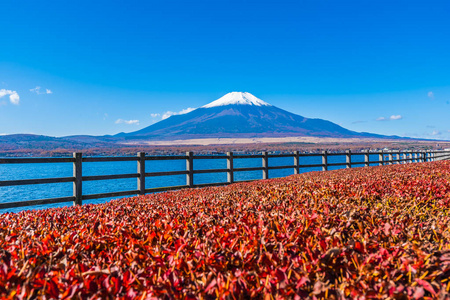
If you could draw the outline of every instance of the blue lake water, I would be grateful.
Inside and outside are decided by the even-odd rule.
[[[72,163],[34,163],[32,164],[0,164],[0,181],[10,180],[67,177],[73,177]],[[72,182],[64,183],[44,184],[20,186],[0,187],[0,203],[72,196],[73,191]],[[137,162],[84,162],[82,168],[83,176],[106,175],[137,173]],[[133,190],[137,189],[137,178],[125,179],[90,181],[83,182],[83,195],[122,191]],[[182,171],[186,169],[186,162],[183,158],[179,160],[157,161],[146,161],[146,172]],[[175,175],[146,178],[146,188],[186,185],[186,175]],[[228,166],[225,157],[222,159],[194,159],[194,170],[213,169],[224,169]],[[210,174],[194,174],[194,184],[214,183],[227,182],[227,173],[214,173]],[[234,168],[255,167],[262,167],[262,158],[248,158],[246,159],[234,159]],[[7,209],[0,210],[0,213],[55,207],[71,206],[73,202],[51,204]],[[262,171],[234,172],[235,181],[262,179]],[[269,158],[269,166],[294,165],[294,158],[289,157]],[[277,170],[269,170],[269,178],[285,177],[294,174],[294,168]],[[321,156],[314,157],[300,157],[300,165],[315,164],[322,164]],[[345,163],[345,156],[328,156],[328,163]],[[91,204],[107,202],[115,197],[91,200],[84,200],[82,204]],[[352,162],[364,162],[364,154],[352,154]],[[300,168],[300,172],[321,171],[321,167],[315,168]],[[378,161],[378,154],[370,154],[370,161]],[[344,168],[345,166],[329,167],[329,170]],[[378,165],[378,163],[371,163],[371,165]]]

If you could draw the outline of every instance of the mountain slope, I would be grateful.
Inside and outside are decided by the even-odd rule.
[[[142,139],[157,140],[207,138],[238,138],[303,136],[326,137],[375,137],[380,138],[384,136],[365,133],[360,133],[349,130],[329,121],[318,119],[311,119],[285,111],[259,99],[248,93],[232,92],[221,98],[191,112],[183,115],[176,115],[140,130],[133,132],[116,135],[116,137],[126,139]]]

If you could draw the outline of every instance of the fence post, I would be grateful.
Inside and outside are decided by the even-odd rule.
[[[73,202],[74,205],[82,205],[82,153],[73,153],[73,157],[75,158],[75,162],[73,164],[73,178],[74,176],[75,180],[73,183],[73,195],[75,198]]]
[[[366,167],[370,166],[369,161],[369,150],[366,150],[364,156],[365,165]]]
[[[263,170],[263,179],[267,179],[269,178],[268,161],[268,152],[263,152],[262,164]]]
[[[187,155],[186,162],[186,171],[188,172],[186,175],[186,185],[190,187],[193,187],[193,174],[193,153],[189,151],[190,152],[186,152],[186,157]]]
[[[327,171],[328,169],[328,153],[325,149],[325,151],[322,151],[322,171]]]
[[[388,156],[388,164],[391,165],[392,165],[393,161],[393,157],[392,150],[390,150]]]
[[[352,167],[351,162],[351,150],[347,150],[346,153],[346,168],[350,168]]]
[[[299,170],[299,151],[294,151],[294,174],[298,174],[300,173]]]
[[[379,166],[382,166],[383,165],[384,157],[383,151],[382,149],[379,153]]]
[[[234,175],[233,156],[233,152],[227,152],[227,182],[231,184],[232,183],[234,182]]]
[[[137,171],[139,176],[137,179],[137,188],[139,191],[139,195],[144,195],[145,193],[145,152],[138,152],[137,154],[138,158],[137,165]]]

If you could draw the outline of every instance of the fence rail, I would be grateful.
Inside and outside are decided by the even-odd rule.
[[[83,200],[136,195],[180,189],[224,185],[234,183],[234,176],[235,172],[256,171],[262,171],[262,179],[269,179],[269,170],[288,169],[293,169],[295,174],[299,174],[301,168],[321,168],[324,172],[330,167],[342,166],[348,168],[355,166],[386,165],[450,159],[450,150],[420,151],[397,151],[353,152],[349,151],[336,153],[324,151],[320,153],[302,153],[298,151],[288,154],[270,154],[266,152],[253,155],[242,155],[229,152],[225,155],[204,155],[194,156],[192,152],[188,152],[184,155],[172,156],[146,156],[144,152],[140,152],[134,157],[83,157],[81,153],[73,153],[73,157],[65,158],[0,158],[0,164],[60,163],[73,163],[73,177],[50,178],[40,179],[28,179],[0,181],[0,187],[44,184],[69,182],[73,182],[73,196],[45,199],[0,203],[0,209],[67,202],[71,202],[75,205],[81,205]],[[137,161],[137,173],[108,175],[82,176],[82,167],[84,162],[122,162],[125,161]],[[82,185],[86,181],[137,178],[137,189],[133,190],[84,195]],[[145,172],[145,161],[186,160],[186,169],[178,171],[150,172]],[[160,176],[172,176],[175,175],[186,175],[186,185],[173,186],[154,188],[145,188],[145,178]],[[210,169],[194,170],[194,161],[200,159],[227,159],[227,169]],[[194,184],[194,174],[227,173],[227,182],[200,184]],[[261,167],[234,168],[234,159],[250,159],[260,158],[263,162]],[[293,165],[269,166],[269,158],[282,158],[290,157],[294,159]],[[322,164],[300,164],[299,157],[322,157]],[[332,156],[345,156],[345,162],[339,163],[329,163],[328,158]],[[352,157],[357,155],[364,155],[364,162],[352,161]],[[378,155],[378,160],[370,160],[370,155]]]

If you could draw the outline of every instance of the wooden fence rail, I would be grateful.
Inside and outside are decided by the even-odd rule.
[[[45,199],[0,203],[0,209],[66,202],[71,202],[75,205],[81,205],[84,200],[135,195],[142,195],[150,193],[188,188],[227,185],[235,182],[234,176],[236,172],[255,171],[262,171],[262,179],[268,179],[270,170],[293,169],[295,174],[299,174],[302,168],[321,168],[326,171],[331,167],[341,167],[350,168],[354,166],[387,165],[450,159],[450,150],[420,151],[398,151],[352,152],[348,150],[344,152],[333,153],[325,151],[321,153],[301,153],[297,151],[287,154],[271,154],[264,152],[260,154],[250,155],[235,154],[228,151],[226,155],[206,155],[194,156],[192,152],[188,152],[184,155],[174,156],[146,156],[144,152],[139,152],[136,157],[83,157],[81,153],[73,153],[73,157],[65,158],[0,158],[0,164],[64,163],[73,163],[73,177],[50,178],[40,179],[27,179],[0,181],[0,187],[44,184],[69,182],[73,182],[73,196]],[[83,162],[121,162],[123,161],[137,161],[137,173],[108,175],[82,176]],[[137,190],[123,191],[83,195],[83,182],[88,181],[122,179],[137,178]],[[156,161],[168,160],[186,160],[186,169],[178,171],[150,172],[145,171],[146,161]],[[145,182],[146,178],[160,176],[172,176],[175,175],[186,175],[186,185],[155,188],[146,188]],[[227,169],[216,169],[194,170],[194,161],[200,159],[226,159]],[[227,173],[227,181],[223,182],[203,184],[194,184],[194,174]],[[234,160],[247,158],[258,158],[262,160],[262,167],[234,168]],[[269,166],[269,158],[279,158],[282,157],[293,157],[294,165]],[[300,164],[300,157],[321,157],[322,164]],[[339,163],[329,163],[329,156],[345,156],[345,162]],[[364,155],[364,161],[358,163],[351,158],[356,155]],[[370,155],[378,155],[378,161],[370,160]]]

